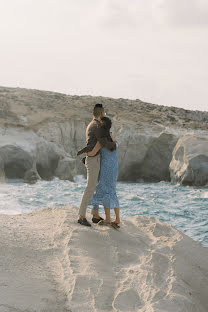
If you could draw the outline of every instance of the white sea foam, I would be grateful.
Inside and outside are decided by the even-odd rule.
[[[75,175],[77,176],[73,176],[75,177],[73,178],[75,183],[81,184],[86,183],[86,180],[83,175]]]
[[[18,198],[17,198],[8,192],[9,193],[1,193],[0,196],[0,214],[6,214],[11,215],[20,214],[24,212],[24,209],[22,205],[18,202]],[[2,188],[1,186],[0,189],[0,193],[2,189]],[[3,188],[3,189],[5,189],[5,185]]]
[[[208,192],[205,192],[201,194],[201,198],[208,198]]]

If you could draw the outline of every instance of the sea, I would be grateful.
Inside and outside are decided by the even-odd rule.
[[[202,187],[194,187],[177,185],[166,182],[152,183],[130,183],[118,182],[117,187],[117,194],[119,199],[120,205],[121,218],[138,215],[142,215],[156,217],[162,221],[170,224],[199,243],[204,247],[208,247],[208,186]],[[56,177],[51,181],[39,181],[35,184],[27,184],[18,179],[8,179],[5,184],[0,184],[0,214],[4,214],[13,215],[32,212],[42,208],[59,206],[72,205],[79,207],[80,201],[85,187],[86,181],[83,176],[75,176],[73,182],[66,180],[60,180]],[[101,207],[100,212],[103,213],[103,208]]]

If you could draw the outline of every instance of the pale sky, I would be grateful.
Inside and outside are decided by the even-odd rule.
[[[139,99],[156,104],[181,107],[188,109],[208,110],[208,0],[0,0],[0,86],[20,87],[61,92],[73,95],[98,95],[119,98]]]

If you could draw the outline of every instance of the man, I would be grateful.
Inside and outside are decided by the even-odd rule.
[[[85,164],[87,171],[87,184],[82,199],[79,212],[79,216],[78,223],[85,226],[91,226],[91,224],[87,221],[86,216],[86,211],[90,200],[96,188],[98,178],[100,169],[100,151],[93,157],[86,156]],[[88,153],[93,150],[98,141],[102,147],[104,147],[110,150],[116,150],[116,142],[110,142],[104,137],[100,137],[100,133],[99,129],[100,123],[101,118],[105,116],[104,109],[102,104],[96,104],[93,111],[93,120],[89,124],[86,131],[86,136],[87,146],[83,149],[78,152],[77,155],[81,155],[84,152]],[[94,207],[92,210],[93,217],[92,220],[93,223],[97,223],[101,220],[103,220],[98,213],[98,207]]]

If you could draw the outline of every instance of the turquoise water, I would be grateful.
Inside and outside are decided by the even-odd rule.
[[[137,215],[138,214],[157,217],[162,221],[169,223],[204,246],[208,248],[208,187],[201,188],[191,187],[184,187],[164,182],[158,183],[118,183],[117,187],[121,210],[121,216],[125,217]],[[57,179],[50,181],[40,181],[33,185],[24,184],[21,180],[8,180],[6,184],[0,184],[0,214],[12,214],[27,213],[41,208],[58,206],[71,205],[79,206],[80,200],[85,187],[86,182],[81,176],[76,176],[75,182],[65,181]]]

